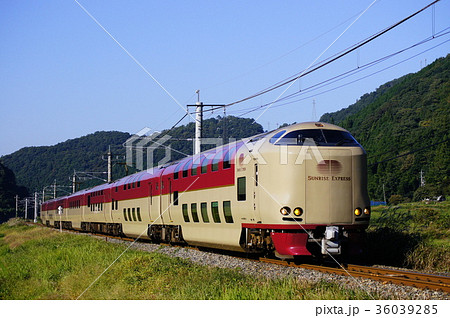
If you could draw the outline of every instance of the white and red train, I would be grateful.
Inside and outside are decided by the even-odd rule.
[[[44,225],[133,237],[144,237],[158,242],[185,243],[190,245],[237,251],[271,253],[283,258],[305,255],[359,253],[370,216],[370,203],[367,192],[366,153],[348,131],[331,124],[314,122],[297,124],[252,137],[191,156],[170,164],[128,176],[114,182],[79,191],[71,195],[44,202],[41,209],[41,217]]]

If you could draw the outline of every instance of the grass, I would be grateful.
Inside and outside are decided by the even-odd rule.
[[[363,291],[345,289],[337,284],[326,282],[306,283],[293,278],[287,278],[272,280],[246,275],[235,270],[201,266],[180,258],[172,258],[162,254],[129,250],[89,288],[88,287],[125,249],[123,245],[109,243],[91,237],[61,233],[49,229],[18,224],[14,225],[2,224],[0,228],[0,299],[76,299],[82,294],[81,299],[293,299],[370,299],[369,295]]]
[[[404,266],[418,270],[430,270],[450,272],[450,202],[428,203],[405,203],[395,206],[382,206],[373,208],[370,226],[367,232],[368,238],[368,253],[369,261],[379,264],[398,266]]]

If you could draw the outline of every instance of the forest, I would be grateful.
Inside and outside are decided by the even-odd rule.
[[[320,121],[336,124],[345,128],[353,134],[367,152],[368,158],[368,186],[371,199],[377,201],[417,201],[430,197],[450,195],[450,81],[450,54],[446,58],[441,58],[414,74],[409,74],[381,85],[376,91],[361,96],[355,104],[336,112],[323,114]],[[17,193],[22,197],[35,191],[40,191],[55,183],[68,188],[58,188],[58,196],[71,192],[71,178],[75,171],[106,172],[106,154],[110,148],[113,155],[113,180],[136,171],[136,167],[126,165],[124,144],[132,135],[128,133],[115,131],[101,131],[85,136],[65,141],[53,146],[27,147],[5,156],[0,157],[0,214],[14,210],[14,197]],[[239,139],[264,132],[263,127],[250,118],[226,117],[217,116],[204,121],[203,138],[222,138],[226,143],[230,138]],[[171,161],[177,160],[192,153],[195,124],[191,123],[160,132],[158,138],[168,137],[168,141],[163,145],[172,147]],[[105,174],[99,174],[98,179],[80,181],[79,188],[85,188],[104,182]],[[153,162],[158,163],[165,155],[165,150],[161,148],[155,151]]]

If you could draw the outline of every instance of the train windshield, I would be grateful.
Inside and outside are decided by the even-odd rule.
[[[345,131],[336,130],[318,129],[303,129],[289,132],[281,138],[274,144],[279,145],[302,145],[305,143],[311,144],[312,143],[318,146],[356,146],[361,147],[351,134]]]

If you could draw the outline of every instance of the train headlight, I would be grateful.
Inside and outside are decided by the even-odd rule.
[[[280,213],[283,215],[289,215],[291,213],[291,209],[289,207],[285,206],[284,208],[283,206],[280,210]]]
[[[354,213],[356,216],[360,216],[362,213],[361,208],[356,208],[354,211]]]
[[[370,208],[366,207],[364,210],[364,214],[367,215],[371,214],[370,213]]]
[[[296,216],[300,216],[304,213],[303,212],[302,208],[298,207],[297,207],[293,210],[293,214]]]

